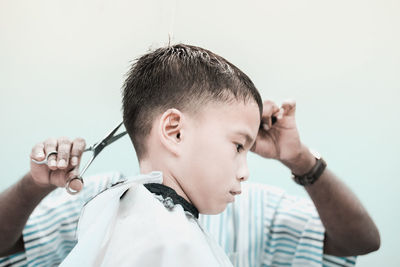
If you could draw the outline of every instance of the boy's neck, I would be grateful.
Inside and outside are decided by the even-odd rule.
[[[162,184],[171,188],[175,190],[178,195],[182,197],[191,204],[193,203],[191,201],[188,197],[183,190],[177,179],[169,172],[160,168],[156,168],[152,166],[150,162],[146,161],[141,161],[140,164],[140,173],[144,174],[149,173],[153,171],[160,171],[162,172],[163,180]]]

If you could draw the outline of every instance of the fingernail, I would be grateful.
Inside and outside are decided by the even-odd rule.
[[[56,166],[56,161],[54,159],[49,162],[49,166],[53,166],[51,167]]]
[[[43,157],[44,156],[43,152],[39,152],[35,155],[38,157]]]
[[[76,166],[78,162],[78,158],[75,156],[74,155],[71,159],[71,164],[74,166]]]
[[[66,161],[63,159],[61,159],[58,163],[58,167],[65,167],[66,165]]]
[[[264,123],[263,125],[263,129],[266,131],[268,131],[270,129],[268,125],[269,124]]]

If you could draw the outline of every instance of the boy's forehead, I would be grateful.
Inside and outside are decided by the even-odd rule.
[[[239,109],[244,110],[250,110],[257,109],[258,111],[258,105],[255,101],[251,100],[231,100],[226,102],[218,101],[211,101],[205,105],[207,107],[205,108],[210,107],[215,109],[215,111],[219,110],[236,111]]]
[[[231,103],[211,103],[203,108],[202,117],[203,117],[201,121],[206,124],[211,122],[219,124],[228,130],[240,133],[244,133],[251,136],[251,132],[258,131],[260,123],[260,114],[258,105],[253,101],[236,101]]]
[[[240,100],[229,103],[224,103],[220,102],[216,103],[211,103],[211,108],[208,109],[211,111],[209,115],[217,115],[217,114],[223,117],[227,117],[237,116],[237,114],[250,113],[255,114],[253,113],[257,113],[260,118],[260,114],[258,106],[256,102],[254,101],[238,101]]]

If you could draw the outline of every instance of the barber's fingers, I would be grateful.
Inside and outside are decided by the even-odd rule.
[[[64,169],[58,169],[54,171],[53,170],[50,174],[49,180],[50,178],[50,184],[56,185],[58,187],[63,187],[67,184],[68,180],[72,179],[73,177],[77,177],[78,175],[79,169],[78,165],[77,167],[69,171],[68,171]]]
[[[83,183],[78,179],[71,180],[74,178],[79,176],[79,165],[76,166],[76,167],[69,171],[65,169],[59,169],[50,172],[49,183],[58,187],[64,187],[67,185],[68,181],[72,180],[69,185],[70,188],[75,191],[81,191],[83,187]]]
[[[47,164],[38,164],[31,160],[31,174],[35,182],[41,185],[54,185],[58,187],[64,187],[71,178],[78,177],[80,161],[81,157],[86,145],[84,140],[82,138],[78,138],[71,142],[67,137],[61,137],[57,139],[51,138],[35,145],[32,149],[30,157],[34,160],[40,162],[47,158]],[[70,183],[70,188],[76,191],[80,191],[83,188],[83,184],[80,180],[76,179]]]
[[[45,140],[44,145],[44,150],[46,155],[48,155],[50,152],[57,151],[57,139],[53,138],[48,138],[50,139]],[[56,154],[55,154],[48,156],[48,162],[47,164],[50,170],[56,170],[57,168],[57,160],[56,162],[57,157]]]
[[[261,123],[262,123],[264,129],[267,130],[271,128],[272,126],[272,117],[276,115],[279,111],[280,110],[276,103],[270,100],[265,100],[263,103],[263,108],[262,119]]]
[[[84,150],[85,150],[86,144],[85,140],[82,138],[77,138],[73,141],[72,146],[71,155],[71,159],[70,161],[72,166],[78,166],[80,162],[81,156]]]
[[[64,137],[60,137],[57,141],[57,167],[60,169],[65,169],[68,167],[70,155],[71,147],[71,142],[68,138]]]
[[[263,112],[262,116],[264,117],[268,117],[272,116],[272,114],[276,113],[279,109],[279,108],[276,103],[270,100],[265,100],[263,103]]]
[[[50,172],[49,180],[50,184],[54,185],[58,187],[62,187],[65,186],[65,182],[66,172],[65,170],[58,169]]]

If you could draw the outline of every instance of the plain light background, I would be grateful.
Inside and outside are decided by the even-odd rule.
[[[0,86],[1,190],[15,182],[29,170],[29,153],[34,144],[50,137],[66,136],[70,138],[84,137],[89,145],[101,138],[121,120],[120,90],[131,61],[152,48],[168,44],[170,34],[172,43],[182,42],[205,47],[227,58],[250,76],[264,97],[280,102],[286,98],[297,99],[297,120],[303,142],[322,153],[330,167],[360,198],[379,227],[382,238],[382,246],[378,252],[358,258],[358,266],[400,266],[398,243],[400,239],[398,228],[399,214],[399,140],[400,40],[400,2],[395,0],[347,1],[295,0],[277,1],[112,1],[0,0]],[[126,138],[106,149],[90,168],[88,174],[118,170],[128,175],[140,172],[130,140]],[[305,192],[291,181],[289,171],[276,162],[249,155],[251,180],[284,187],[289,193],[306,196]]]

